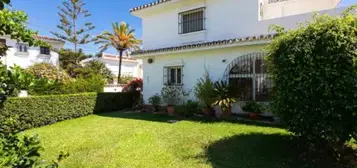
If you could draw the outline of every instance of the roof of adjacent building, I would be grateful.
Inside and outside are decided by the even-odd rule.
[[[154,49],[146,50],[140,50],[132,52],[131,55],[138,55],[155,53],[166,52],[184,50],[193,49],[205,47],[216,46],[221,45],[234,44],[244,42],[254,41],[267,39],[271,39],[276,36],[274,35],[276,34],[268,34],[270,35],[251,36],[246,37],[242,38],[225,39],[223,40],[214,41],[199,43],[192,44],[186,45],[182,45],[170,47]]]
[[[36,38],[40,40],[48,40],[53,41],[64,42],[62,43],[66,42],[60,39],[51,37],[39,35],[35,35],[35,39]]]
[[[157,0],[157,1],[143,5],[135,7],[131,9],[130,8],[130,12],[134,12],[139,10],[147,8],[161,4],[172,1],[170,0]]]
[[[111,54],[103,53],[102,58],[105,59],[115,60],[119,60],[119,55],[115,55]],[[136,58],[129,57],[125,56],[123,56],[122,59],[124,61],[136,61]]]

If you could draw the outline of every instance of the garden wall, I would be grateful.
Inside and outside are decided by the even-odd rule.
[[[2,105],[0,112],[0,121],[10,118],[15,118],[18,122],[18,128],[21,130],[52,124],[61,121],[75,118],[97,113],[110,112],[126,109],[132,107],[139,93],[131,93],[127,92],[125,93],[89,93],[65,95],[59,95],[41,96],[21,98],[8,98]]]

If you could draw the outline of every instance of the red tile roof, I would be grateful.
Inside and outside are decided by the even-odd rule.
[[[131,9],[130,8],[130,12],[134,12],[140,10],[150,7],[160,4],[172,1],[170,0],[157,0],[157,1],[143,5],[135,7]]]
[[[102,58],[105,59],[119,60],[119,55],[107,54],[103,53]],[[135,61],[138,59],[134,58],[124,56],[123,55],[122,60],[126,60]]]
[[[46,36],[39,35],[35,35],[35,38],[42,40],[48,40],[55,41],[64,42],[62,43],[66,42],[62,40],[57,38],[54,38]]]
[[[237,38],[221,40],[208,42],[185,45],[182,45],[170,47],[154,49],[146,50],[140,50],[132,52],[131,55],[137,55],[155,53],[166,52],[183,50],[194,49],[198,48],[214,46],[232,44],[239,43],[249,41],[254,41],[267,39],[271,39],[276,36],[274,35],[276,34],[268,34],[270,35],[251,36],[246,37],[242,38]]]

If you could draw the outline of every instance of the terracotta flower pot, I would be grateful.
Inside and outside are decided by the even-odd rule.
[[[175,112],[175,107],[173,106],[167,106],[167,111],[169,116],[174,116]]]
[[[260,119],[260,114],[258,113],[250,113],[249,112],[248,117],[253,120],[257,120]]]

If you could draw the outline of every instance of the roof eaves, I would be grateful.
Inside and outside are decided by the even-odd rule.
[[[157,0],[157,1],[143,5],[138,6],[131,9],[130,8],[130,12],[133,12],[148,8],[154,6],[168,2],[172,1],[170,0]]]
[[[245,42],[260,40],[271,39],[276,36],[274,35],[276,34],[268,34],[270,35],[251,36],[243,38],[238,38],[221,40],[194,44],[177,46],[171,47],[161,48],[149,50],[140,50],[132,52],[131,55],[139,55],[156,53],[165,52],[173,52],[182,50],[186,50],[199,48],[215,46],[222,45],[226,45],[238,43]]]

